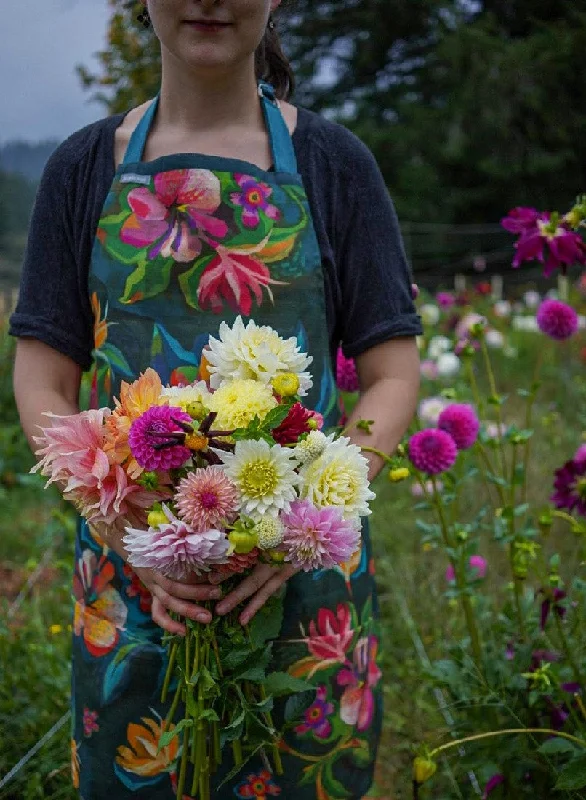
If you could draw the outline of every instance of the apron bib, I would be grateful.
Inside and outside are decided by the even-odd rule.
[[[95,318],[94,363],[82,390],[82,406],[111,405],[123,381],[131,382],[150,365],[166,384],[181,385],[196,380],[203,348],[223,320],[232,324],[238,315],[297,338],[302,350],[313,356],[311,368],[314,384],[306,404],[323,414],[327,426],[338,423],[339,409],[330,351],[320,251],[292,142],[271,86],[260,84],[259,93],[271,144],[274,170],[265,171],[246,161],[182,153],[143,163],[143,152],[157,110],[158,98],[153,101],[134,132],[104,205],[93,249],[88,286]],[[343,568],[296,576],[288,583],[283,628],[274,648],[275,669],[287,670],[312,682],[316,691],[314,704],[290,724],[283,743],[284,776],[269,775],[259,758],[253,758],[235,778],[213,793],[214,798],[281,797],[314,800],[363,797],[370,787],[381,722],[381,674],[377,664],[376,597],[368,531],[364,529],[361,553]],[[159,700],[166,663],[161,630],[150,618],[151,596],[131,569],[91,534],[83,521],[77,535],[74,584],[73,703],[72,767],[74,784],[84,800],[174,800],[176,740],[157,754],[157,743],[167,708]],[[228,752],[217,779],[219,784],[232,766]],[[277,721],[283,718],[282,703],[276,710]]]

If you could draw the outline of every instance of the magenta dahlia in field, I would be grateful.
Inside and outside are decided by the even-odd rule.
[[[126,528],[126,535],[123,539],[129,554],[129,562],[133,567],[153,569],[175,580],[179,580],[191,573],[202,575],[216,565],[225,563],[230,546],[225,532],[214,529],[196,533],[182,520],[178,519],[164,503],[162,509],[168,520],[146,530],[130,528]]]
[[[333,506],[318,508],[307,500],[297,500],[292,503],[289,508],[280,518],[285,528],[281,548],[286,554],[286,560],[299,570],[310,571],[317,569],[330,569],[349,560],[358,548],[360,540],[360,530],[356,522],[343,519],[342,510]]]
[[[438,428],[449,433],[456,444],[458,450],[466,450],[473,446],[478,436],[480,425],[477,415],[473,407],[467,404],[451,404],[440,413],[438,420]]]
[[[202,532],[212,528],[221,528],[235,519],[237,511],[239,493],[235,485],[230,480],[221,466],[209,466],[190,473],[180,481],[175,497],[175,502],[178,516],[183,520],[196,532]]]
[[[574,459],[569,461],[555,472],[554,493],[550,499],[558,509],[565,509],[571,512],[575,512],[582,516],[586,516],[586,459]]]
[[[482,580],[486,575],[488,565],[486,560],[481,555],[472,555],[469,559],[469,568],[475,580]],[[454,567],[450,564],[446,569],[445,576],[446,581],[449,583],[455,582],[456,578]]]
[[[132,454],[140,466],[148,471],[167,470],[181,467],[189,460],[191,453],[189,449],[179,442],[174,443],[178,434],[184,433],[177,421],[189,424],[193,422],[190,416],[180,408],[162,405],[151,407],[133,422],[129,430],[128,441]],[[170,446],[160,447],[168,442]]]
[[[541,261],[544,265],[544,276],[549,277],[557,267],[564,272],[569,266],[586,263],[586,246],[580,234],[574,232],[566,222],[560,221],[559,215],[528,208],[519,208],[513,210],[502,222],[503,227],[510,232],[520,236],[515,245],[516,254],[512,266],[516,268],[525,262],[535,260]]]
[[[572,307],[561,301],[553,299],[547,299],[540,306],[537,312],[537,323],[541,331],[552,338],[561,341],[569,338],[577,332],[579,324],[578,316],[576,312]]]
[[[358,378],[354,359],[350,359],[345,357],[340,347],[337,352],[336,373],[336,381],[338,386],[342,391],[351,392],[356,392],[359,388]]]
[[[455,463],[458,451],[455,441],[448,432],[436,428],[430,428],[418,432],[412,436],[409,442],[409,457],[414,466],[420,471],[430,475],[435,475],[449,470]]]

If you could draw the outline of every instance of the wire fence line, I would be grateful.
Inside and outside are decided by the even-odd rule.
[[[60,731],[70,718],[71,712],[67,711],[36,743],[14,766],[4,777],[0,778],[0,790],[15,778],[18,774],[28,763],[56,733]]]

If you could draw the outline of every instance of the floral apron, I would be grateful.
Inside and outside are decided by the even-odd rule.
[[[264,171],[244,161],[182,153],[143,163],[142,155],[157,106],[156,98],[134,132],[103,209],[92,254],[89,288],[95,319],[94,362],[82,392],[82,406],[110,405],[123,380],[132,381],[149,366],[158,371],[164,383],[183,384],[196,379],[202,350],[210,334],[217,335],[221,320],[232,324],[238,314],[275,328],[282,336],[296,336],[302,349],[312,355],[314,384],[307,404],[323,414],[327,424],[335,424],[339,413],[329,345],[320,252],[292,143],[271,86],[260,84],[259,92],[272,147],[274,170]],[[376,599],[369,539],[365,529],[360,554],[343,568],[294,577],[288,584],[283,628],[274,648],[274,667],[307,679],[315,688],[314,703],[289,724],[282,745],[284,775],[271,775],[258,757],[249,761],[241,773],[213,792],[214,798],[263,798],[277,796],[310,800],[363,797],[370,787],[381,724],[381,674],[377,664]],[[157,753],[157,744],[166,710],[159,697],[167,659],[161,643],[162,631],[150,618],[151,596],[131,570],[80,522],[74,582],[72,779],[83,800],[174,800],[175,763],[180,745],[177,740]],[[228,753],[217,781],[218,785],[232,767]]]

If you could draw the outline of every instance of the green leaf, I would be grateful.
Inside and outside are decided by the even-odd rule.
[[[110,365],[116,368],[117,371],[122,373],[127,377],[132,377],[133,373],[124,355],[117,347],[110,343],[105,343],[100,352],[107,360]]]
[[[538,752],[544,755],[550,755],[572,753],[576,753],[576,746],[564,738],[556,737],[546,741],[539,747]]]
[[[222,658],[222,665],[225,670],[233,670],[245,663],[253,651],[253,649],[249,646],[241,646],[233,649],[226,653]]]
[[[123,295],[120,299],[120,303],[130,304],[157,296],[168,288],[173,264],[173,259],[158,258],[153,261],[142,260],[137,265],[135,269],[127,278]]]
[[[249,626],[249,633],[252,644],[257,647],[262,647],[268,641],[275,639],[279,636],[281,630],[284,610],[283,607],[283,600],[281,596],[273,596],[254,617]]]
[[[305,681],[292,676],[284,672],[276,672],[269,674],[264,684],[266,692],[270,695],[277,697],[294,693],[308,691],[312,689],[312,685]]]
[[[158,743],[158,753],[164,747],[170,744],[184,729],[193,727],[193,719],[185,718],[178,723],[173,729],[162,734]]]
[[[298,693],[288,698],[285,705],[284,714],[284,718],[285,722],[289,723],[297,721],[301,718],[303,714],[312,704],[315,698],[315,690]]]
[[[562,770],[558,780],[554,788],[561,790],[573,790],[580,789],[586,786],[586,754],[583,754],[569,762]]]
[[[253,651],[251,655],[243,665],[241,669],[235,671],[235,676],[239,682],[246,680],[257,682],[264,681],[266,670],[272,657],[272,644],[269,644],[262,650]]]
[[[279,426],[287,417],[291,408],[291,404],[282,404],[270,410],[262,422],[262,429],[264,430],[271,431]]]
[[[206,720],[210,722],[219,722],[220,719],[217,713],[211,708],[207,708],[200,712],[197,718],[200,720]]]

